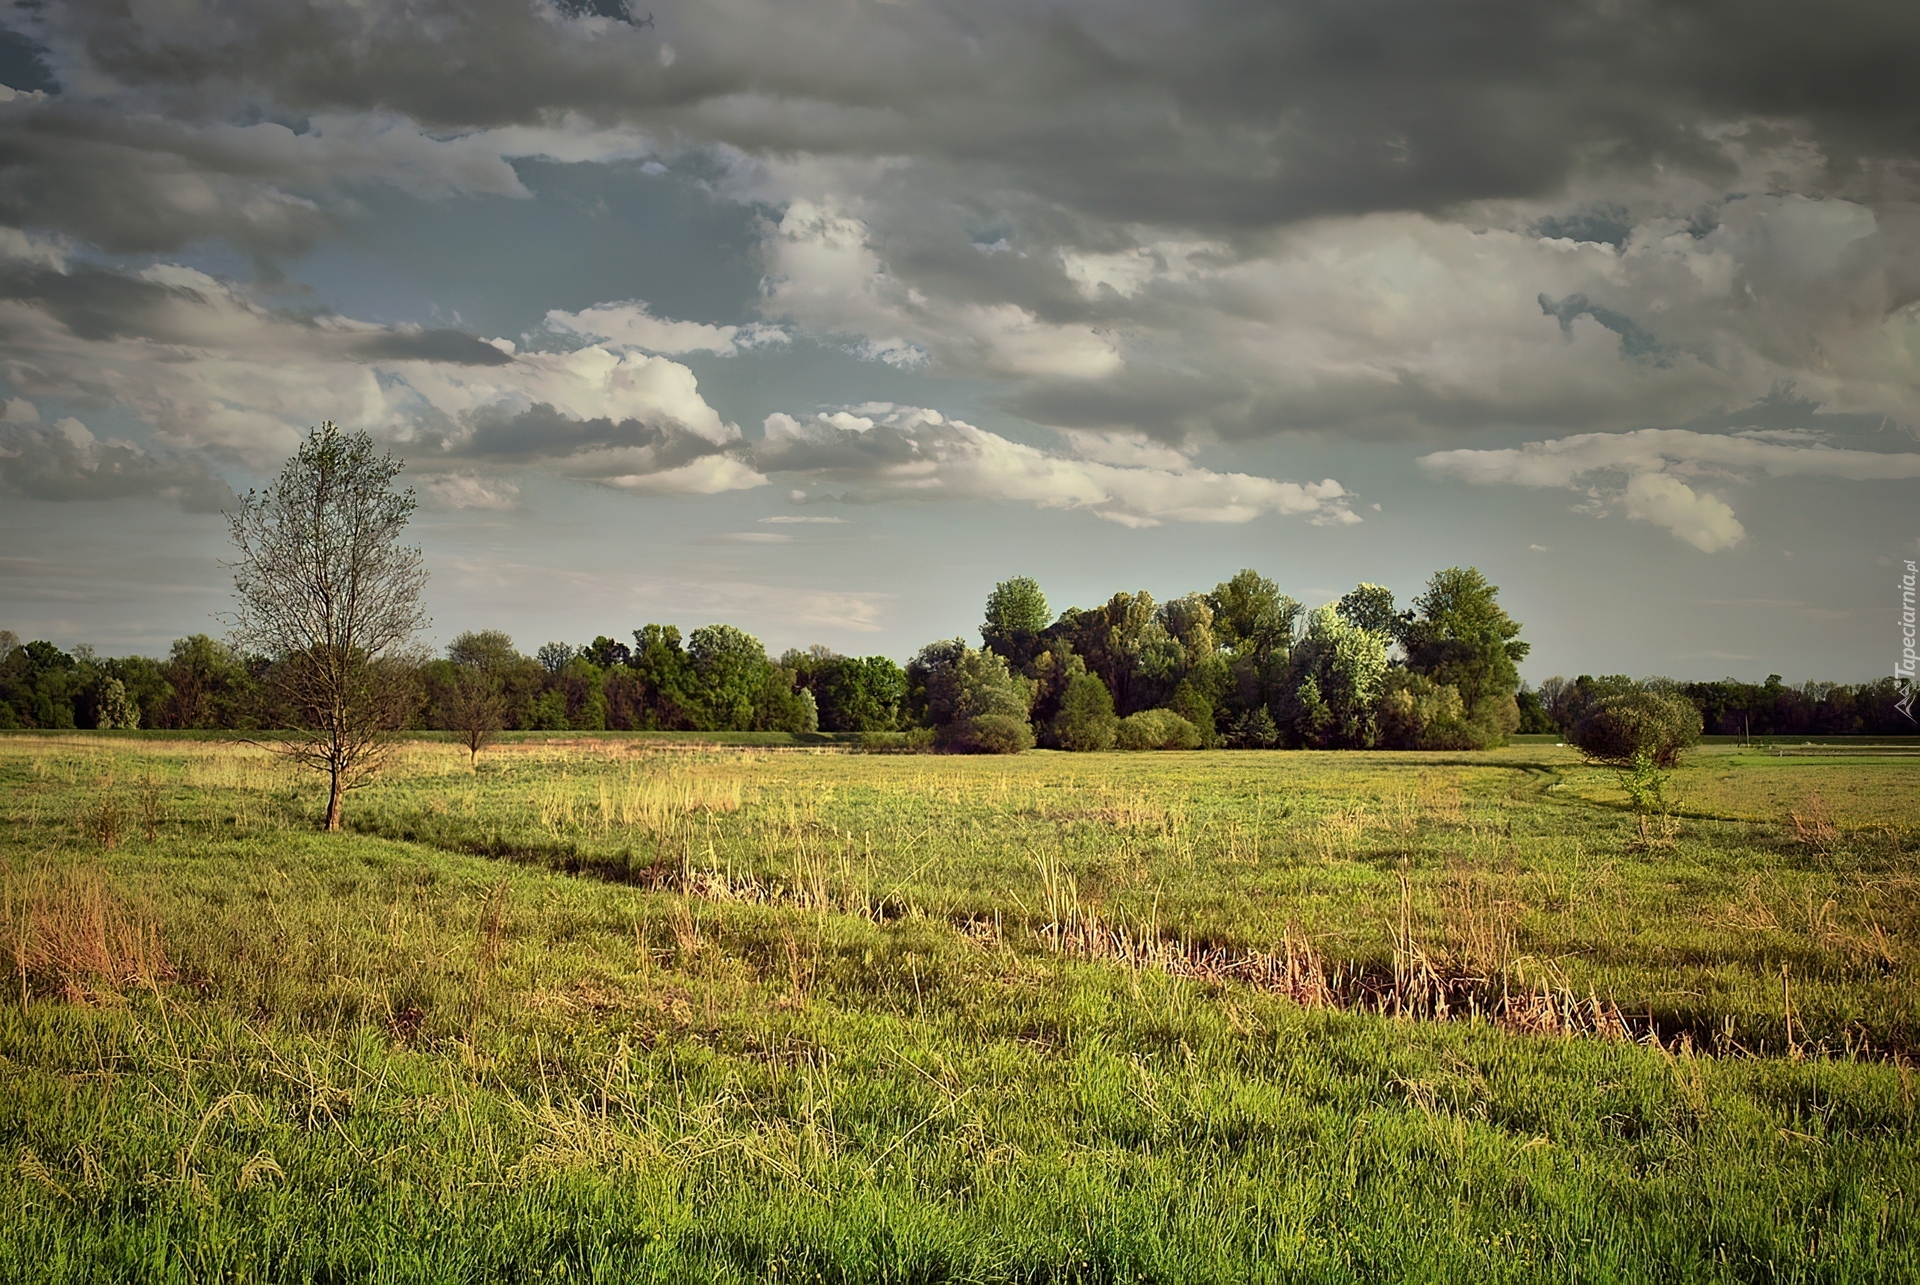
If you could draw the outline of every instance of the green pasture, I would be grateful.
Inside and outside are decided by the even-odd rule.
[[[1909,1280],[1920,1276],[1920,1140],[1914,1118],[1920,991],[1920,759],[1703,747],[1666,783],[1664,814],[1636,816],[1617,776],[1549,743],[1476,754],[1222,752],[961,758],[837,753],[837,746],[693,748],[628,737],[529,738],[468,756],[445,741],[408,742],[376,785],[350,798],[348,835],[314,833],[321,792],[257,748],[214,741],[72,735],[0,737],[0,1280],[1749,1281]],[[1298,949],[1329,970],[1392,982],[1411,962],[1492,991],[1568,995],[1624,1016],[1628,1038],[1527,1033],[1495,1020],[1308,1006],[1232,977],[1183,976],[1058,947],[1063,923],[1233,956]]]

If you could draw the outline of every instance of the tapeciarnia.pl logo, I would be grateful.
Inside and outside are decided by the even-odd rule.
[[[1905,560],[1905,574],[1901,580],[1902,609],[1900,619],[1902,638],[1902,649],[1893,674],[1902,687],[1901,696],[1895,707],[1910,720],[1917,722],[1912,708],[1915,696],[1914,682],[1916,671],[1916,561]]]

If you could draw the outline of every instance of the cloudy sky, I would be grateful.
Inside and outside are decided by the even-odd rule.
[[[1909,4],[1597,0],[1159,0],[411,0],[20,0],[0,10],[0,626],[111,652],[160,651],[224,606],[222,506],[272,474],[308,426],[327,417],[394,446],[419,494],[436,636],[501,626],[523,645],[728,619],[769,642],[906,656],[928,639],[972,631],[996,579],[1034,574],[1059,608],[1139,587],[1169,597],[1255,566],[1311,605],[1370,579],[1409,597],[1436,567],[1479,565],[1535,643],[1528,672],[1864,679],[1892,671],[1897,566],[1920,553],[1920,10]]]

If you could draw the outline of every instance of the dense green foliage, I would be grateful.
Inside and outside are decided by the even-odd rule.
[[[1150,750],[1188,750],[1200,748],[1200,733],[1194,725],[1169,709],[1151,709],[1137,712],[1119,720],[1115,728],[1114,745],[1116,749],[1133,751]]]
[[[1920,1027],[1916,992],[1913,769],[1906,761],[1784,759],[1705,750],[1673,774],[1688,817],[1668,848],[1643,849],[1614,774],[1549,745],[1479,754],[1204,754],[937,760],[848,755],[636,754],[631,740],[508,743],[473,773],[457,745],[409,746],[343,836],[311,834],[288,772],[241,746],[67,736],[0,738],[0,938],[13,992],[0,1011],[0,1280],[90,1280],[1609,1281],[1905,1280],[1920,1274],[1920,1133],[1910,1059]],[[1274,950],[1286,939],[1384,980],[1425,966],[1521,988],[1546,983],[1656,1021],[1662,1043],[1522,1033],[1463,1012],[1450,1021],[1305,1006],[1227,973],[1193,977],[1058,949],[1047,926],[1093,918],[1167,941]],[[48,930],[71,924],[111,949],[47,950]],[[1828,830],[1797,838],[1791,815],[1829,817]]]
[[[1588,709],[1570,733],[1570,741],[1592,759],[1617,766],[1631,766],[1643,759],[1658,767],[1674,767],[1682,751],[1699,740],[1703,720],[1693,704],[1674,692],[1637,690],[1603,698]]]
[[[1117,731],[1117,721],[1111,696],[1099,676],[1083,672],[1073,676],[1068,682],[1052,727],[1053,736],[1062,749],[1079,752],[1107,750],[1113,747]]]

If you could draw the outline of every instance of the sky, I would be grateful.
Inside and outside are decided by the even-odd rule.
[[[231,590],[224,508],[268,480],[321,419],[368,432],[407,461],[435,638],[500,627],[522,646],[726,620],[768,643],[906,658],[931,639],[974,634],[995,581],[1033,575],[1057,610],[1132,589],[1176,597],[1253,566],[1310,606],[1372,581],[1409,600],[1438,568],[1479,566],[1533,645],[1523,673],[1860,680],[1891,674],[1900,646],[1898,576],[1920,553],[1920,18],[1912,4],[1598,0],[1057,0],[408,0],[21,0],[0,6],[0,629],[111,654],[163,654],[174,637],[219,629]]]

